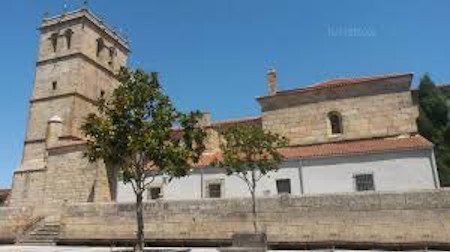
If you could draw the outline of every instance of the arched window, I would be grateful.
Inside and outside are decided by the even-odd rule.
[[[55,51],[56,53],[57,47],[58,34],[57,33],[53,33],[52,35],[51,33],[50,39],[53,49],[54,53]]]
[[[67,48],[68,49],[72,48],[71,47],[71,40],[73,33],[74,32],[70,29],[67,29],[64,34],[65,38],[66,38]]]
[[[337,112],[331,112],[329,113],[328,114],[328,118],[332,135],[341,134],[343,133],[342,119],[341,115]]]

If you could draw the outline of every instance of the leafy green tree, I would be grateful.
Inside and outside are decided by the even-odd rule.
[[[188,113],[182,113],[176,110],[168,96],[163,93],[156,73],[148,74],[141,70],[134,70],[122,68],[118,74],[119,86],[114,90],[110,99],[100,98],[98,102],[98,114],[89,114],[81,129],[88,138],[86,154],[90,161],[102,160],[111,167],[118,170],[125,183],[130,183],[136,196],[137,239],[135,251],[143,251],[144,243],[143,194],[155,177],[161,174],[168,174],[171,178],[185,176],[191,165],[197,162],[205,148],[204,141],[206,134],[198,125],[201,113],[197,111]],[[173,126],[179,127],[178,134],[174,136]]]
[[[215,165],[220,167],[226,169],[228,175],[235,175],[244,181],[248,188],[251,195],[252,203],[253,224],[255,233],[258,233],[257,222],[256,199],[256,188],[259,180],[270,171],[276,171],[284,158],[278,149],[286,146],[287,142],[286,138],[280,136],[280,135],[265,131],[261,127],[253,126],[235,126],[230,128],[220,130],[221,139],[220,148],[222,152],[222,158],[216,161]]]
[[[440,180],[442,186],[450,186],[450,124],[448,116],[448,102],[450,98],[450,94],[443,92],[441,88],[437,88],[429,76],[426,73],[420,80],[418,100],[419,98],[419,117],[417,121],[419,133],[435,144],[436,163],[437,163]]]

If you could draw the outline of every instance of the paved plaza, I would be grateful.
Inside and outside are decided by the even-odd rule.
[[[69,246],[14,246],[0,246],[0,252],[117,252],[122,250],[125,248],[96,247],[89,247],[77,246],[73,247]],[[216,252],[217,250],[213,248],[195,248],[190,251],[195,252]],[[157,247],[152,249],[158,249]]]
[[[0,252],[76,252],[118,252],[124,249],[124,248],[95,247],[89,247],[77,246],[73,247],[67,246],[12,246],[14,245],[6,246],[0,246]],[[284,250],[269,250],[267,251],[287,252],[301,251],[303,252],[310,251],[319,252],[332,251],[334,250],[328,249],[321,250],[288,250],[290,251]],[[219,251],[215,248],[192,248],[191,251],[194,252],[216,252]],[[382,251],[380,250],[340,250],[336,249],[335,251],[343,252],[352,251],[352,252],[359,251]],[[156,250],[159,249],[170,249],[168,248],[151,248]],[[182,248],[170,248],[175,251]],[[440,252],[441,251],[433,250],[436,252]],[[426,251],[424,250],[416,250],[419,251]]]

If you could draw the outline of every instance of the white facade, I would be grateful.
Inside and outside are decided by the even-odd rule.
[[[439,182],[434,161],[434,156],[431,149],[411,150],[359,155],[296,160],[290,160],[284,163],[277,172],[271,172],[261,179],[257,186],[257,196],[273,196],[278,194],[276,180],[289,179],[291,194],[297,195],[304,194],[356,192],[355,175],[364,174],[373,174],[374,191],[404,191],[430,189],[439,188]],[[151,187],[161,187],[161,195],[163,199],[173,200],[182,199],[196,199],[209,198],[209,184],[220,184],[220,198],[250,197],[250,195],[246,184],[235,175],[227,176],[224,171],[218,168],[206,168],[202,169],[194,169],[189,176],[170,181],[162,176],[155,179]],[[131,202],[136,200],[130,185],[118,184],[117,202]],[[152,200],[148,191],[145,200]]]
[[[416,150],[412,151],[403,151],[384,153],[346,157],[334,157],[323,159],[302,160],[302,171],[303,177],[304,193],[322,193],[351,192],[355,192],[355,183],[354,176],[360,174],[373,174],[374,184],[375,191],[405,191],[438,188],[439,184],[434,163],[432,150]]]

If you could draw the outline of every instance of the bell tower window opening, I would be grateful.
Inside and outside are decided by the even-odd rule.
[[[64,34],[65,38],[66,38],[67,48],[68,49],[72,48],[71,47],[71,41],[73,33],[74,32],[70,29],[67,29]]]
[[[114,58],[115,57],[117,53],[115,48],[114,47],[110,47],[109,50],[109,59],[108,64],[109,66],[113,66]]]
[[[57,88],[57,83],[58,82],[54,81],[52,83],[52,90],[56,90]]]
[[[116,55],[116,49],[114,47],[110,47],[112,48],[109,48],[109,55],[110,59],[113,59]]]
[[[56,52],[57,48],[58,33],[57,35],[57,33],[53,33],[50,37],[51,45],[52,43],[53,52]]]
[[[96,53],[97,57],[99,57],[101,52],[105,46],[104,42],[102,38],[98,38],[97,41],[97,49]]]

